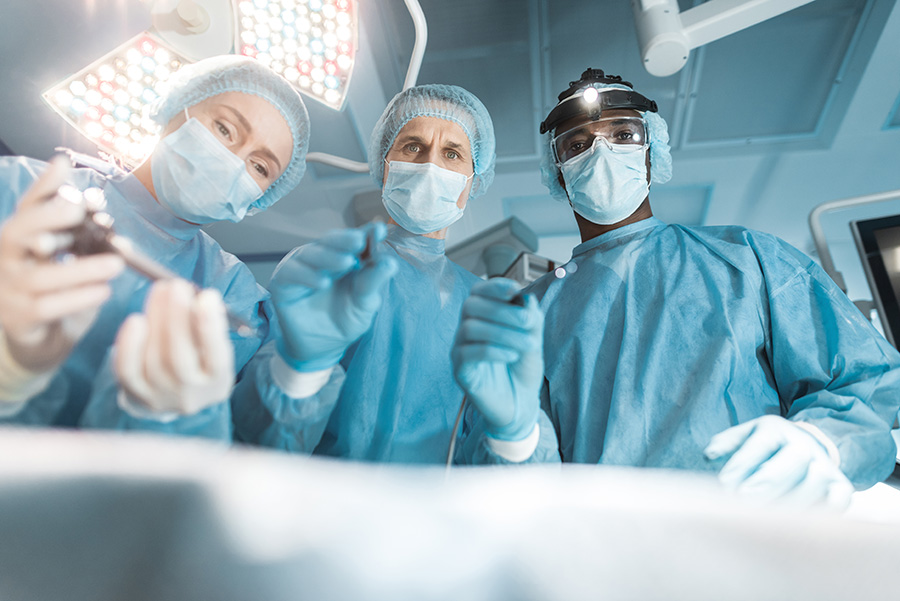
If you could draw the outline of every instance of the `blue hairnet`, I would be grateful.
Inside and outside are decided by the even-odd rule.
[[[306,168],[305,159],[309,143],[310,123],[306,108],[298,92],[283,78],[256,60],[248,57],[233,55],[223,55],[209,58],[182,67],[166,81],[166,86],[160,97],[149,109],[148,117],[163,127],[176,115],[185,109],[213,96],[227,92],[241,92],[259,96],[277,108],[289,126],[293,144],[291,159],[280,177],[251,205],[251,209],[264,210],[298,186]]]
[[[401,92],[394,97],[375,126],[370,143],[368,157],[370,173],[380,188],[383,184],[384,160],[403,126],[416,117],[436,117],[457,123],[467,135],[471,148],[475,173],[469,197],[474,198],[484,193],[493,181],[495,160],[495,138],[492,121],[486,107],[472,94],[459,86],[439,84],[426,84],[413,87]]]
[[[643,116],[648,128],[648,133],[650,157],[650,175],[652,183],[662,184],[670,180],[672,176],[672,162],[667,125],[664,119],[655,112],[645,111]],[[548,188],[553,198],[568,202],[568,196],[558,180],[559,170],[555,162],[552,150],[552,140],[556,132],[549,131],[542,136],[543,140],[540,166],[542,183]],[[632,88],[622,85],[594,85],[598,89],[616,89],[631,90]]]

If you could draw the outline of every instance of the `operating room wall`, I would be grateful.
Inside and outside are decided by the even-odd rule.
[[[448,247],[510,216],[521,216],[539,236],[539,253],[564,262],[579,238],[568,206],[551,199],[541,183],[536,161],[523,158],[535,149],[517,147],[535,136],[544,101],[552,101],[562,85],[589,64],[626,75],[647,92],[666,91],[659,99],[665,116],[678,129],[672,82],[683,75],[655,79],[640,70],[629,7],[612,0],[528,0],[449,3],[423,0],[431,33],[421,82],[435,78],[465,85],[484,98],[497,119],[504,147],[494,184],[486,195],[473,201],[462,219],[451,228]],[[895,3],[888,16],[870,58],[855,72],[861,73],[858,83],[848,77],[838,85],[856,92],[841,116],[838,132],[819,148],[765,145],[725,153],[676,150],[673,181],[650,190],[655,212],[663,219],[691,224],[739,224],[778,234],[808,254],[814,253],[806,220],[813,206],[831,200],[900,188],[900,129],[884,127],[895,122],[900,88],[900,10]],[[0,2],[0,136],[14,152],[46,159],[61,143],[89,153],[93,147],[40,101],[40,92],[148,26],[145,3],[124,3],[119,0]],[[385,101],[397,91],[411,46],[412,24],[401,0],[376,0],[361,8],[360,60],[346,109],[340,114],[311,103],[314,151],[331,151],[357,160]],[[334,228],[355,225],[352,208],[354,195],[375,189],[369,176],[311,165],[299,188],[268,211],[237,224],[223,223],[207,229],[236,254],[285,252]],[[851,298],[871,298],[847,225],[848,220],[900,212],[900,205],[889,204],[826,215],[824,223],[832,253],[849,286]],[[618,25],[608,27],[608,37],[619,42],[612,51],[593,54],[588,44],[570,45],[571,28],[587,20],[576,16],[612,10]],[[476,48],[457,48],[459,36],[480,32],[484,44],[498,41],[493,32],[508,19],[526,19],[520,3],[542,18],[505,27],[504,36],[519,36],[509,44],[494,43],[481,52]],[[732,65],[736,73],[759,72],[760,56],[748,52]],[[394,79],[378,73],[385,56],[398,50]],[[726,44],[743,44],[742,33],[706,47],[707,60]],[[539,25],[552,25],[547,45],[540,45]],[[829,4],[818,0],[807,7],[814,18],[825,18],[815,11]],[[469,27],[469,21],[484,12],[494,19]],[[769,78],[745,82],[749,88],[770,86]],[[842,0],[831,4],[862,6],[870,0]],[[56,33],[34,45],[37,33],[49,29]],[[774,88],[768,96],[773,104],[785,102]],[[761,104],[753,113],[765,116],[771,107]],[[763,64],[764,70],[778,72],[778,62]],[[261,282],[268,279],[269,266],[259,268]],[[800,101],[795,108],[798,113],[813,109]],[[708,74],[697,61],[694,73]],[[714,94],[705,105],[722,103]],[[451,20],[444,18],[447,12],[460,13]],[[80,24],[67,29],[60,22]],[[518,60],[515,70],[504,66]]]
[[[776,145],[755,153],[714,155],[709,153],[702,156],[685,151],[674,152],[674,177],[667,185],[651,187],[651,201],[657,214],[662,217],[667,209],[662,192],[667,188],[707,186],[710,191],[709,207],[701,223],[708,225],[738,224],[778,235],[811,256],[817,259],[807,223],[809,212],[819,204],[840,199],[900,189],[900,129],[896,125],[900,92],[900,6],[895,4],[834,138],[829,146],[812,150],[781,150]],[[572,214],[568,206],[550,199],[535,170],[524,173],[498,174],[494,185],[486,196],[473,202],[462,220],[451,229],[450,240],[460,240],[508,216],[503,209],[504,199],[546,195],[547,221],[559,225],[561,212]],[[845,278],[850,299],[872,299],[848,225],[850,221],[900,213],[900,200],[825,214],[823,224],[835,265]],[[567,260],[572,244],[578,244],[576,224],[572,218],[570,231],[541,232],[539,223],[529,223],[539,234],[541,254],[562,261]]]

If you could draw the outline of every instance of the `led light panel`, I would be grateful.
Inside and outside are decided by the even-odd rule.
[[[43,98],[52,108],[104,151],[114,156],[130,167],[134,167],[150,154],[157,140],[155,124],[144,116],[144,107],[157,99],[158,86],[184,64],[191,62],[147,32],[135,37],[85,68],[43,93]]]
[[[236,0],[236,53],[254,57],[283,76],[303,93],[322,102],[332,108],[339,110],[343,107],[358,46],[356,0]]]

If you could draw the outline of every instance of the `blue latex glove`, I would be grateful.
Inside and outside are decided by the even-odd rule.
[[[540,389],[543,379],[543,367],[542,346],[544,317],[536,299],[531,295],[525,296],[525,307],[508,302],[519,292],[519,285],[515,281],[498,278],[474,284],[469,297],[463,305],[461,321],[452,352],[455,378],[484,418],[487,434],[496,439],[514,441],[526,438],[533,430],[538,418]]]
[[[398,270],[395,261],[387,255],[376,253],[365,260],[362,256],[366,250],[374,251],[374,245],[383,242],[387,232],[385,224],[377,223],[363,228],[333,231],[314,243],[300,247],[284,258],[273,274],[269,287],[283,334],[277,345],[280,355],[290,366],[299,371],[317,371],[336,365],[348,347],[368,330],[382,301],[382,289]]]
[[[827,450],[813,435],[790,421],[778,416],[763,416],[728,429],[712,438],[704,453],[709,460],[727,460],[719,473],[719,480],[726,487],[762,500],[779,500],[802,508],[822,504],[840,509],[847,508],[854,487],[828,454]]]

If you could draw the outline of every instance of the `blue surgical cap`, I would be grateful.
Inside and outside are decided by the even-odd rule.
[[[672,162],[667,125],[664,119],[655,112],[645,111],[642,115],[647,125],[650,157],[650,172],[651,182],[661,184],[670,180],[672,176]],[[568,196],[558,180],[559,169],[556,164],[552,148],[552,141],[556,132],[551,130],[542,135],[543,140],[541,155],[541,179],[550,192],[552,197],[558,200],[568,202]],[[631,90],[632,88],[623,85],[613,84],[611,85],[594,85],[598,90],[609,89]]]
[[[424,84],[407,89],[394,96],[375,126],[370,143],[368,157],[370,173],[380,188],[383,182],[384,160],[398,134],[406,123],[417,117],[435,117],[451,121],[459,125],[467,135],[471,148],[474,167],[474,176],[469,198],[474,198],[484,193],[493,181],[495,160],[495,138],[492,121],[487,110],[478,98],[463,88],[454,85],[434,84]]]
[[[289,126],[293,144],[291,159],[280,177],[251,205],[251,209],[264,210],[283,197],[298,185],[306,169],[305,159],[309,143],[310,123],[306,108],[298,92],[283,78],[256,60],[248,57],[233,55],[223,55],[209,58],[182,67],[168,79],[160,97],[149,109],[149,117],[163,128],[176,115],[185,109],[213,96],[228,92],[241,92],[259,96],[277,108]]]

